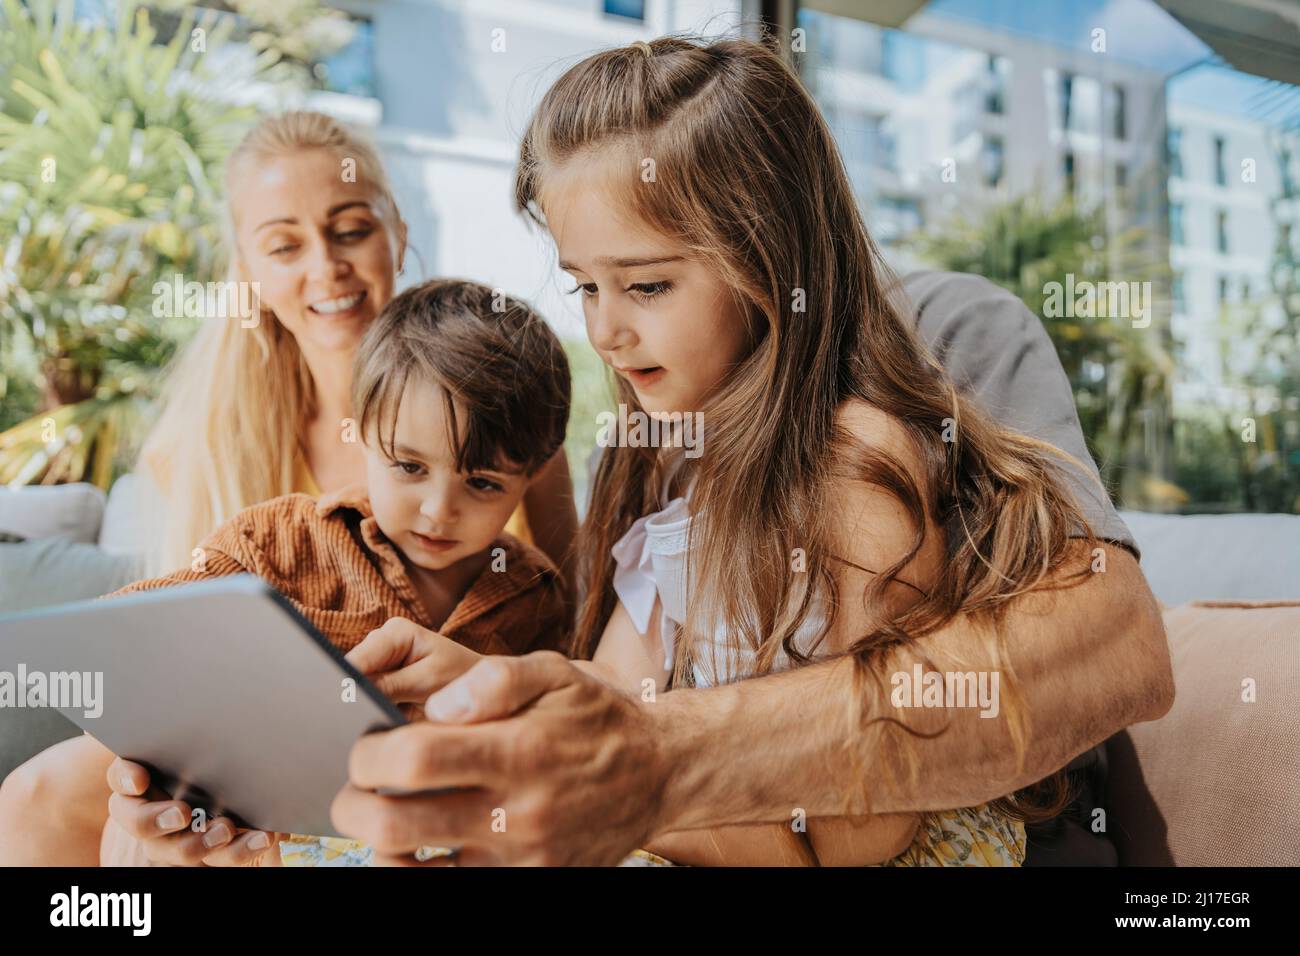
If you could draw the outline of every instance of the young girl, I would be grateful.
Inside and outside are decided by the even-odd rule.
[[[664,38],[594,55],[568,70],[542,99],[522,142],[516,185],[516,206],[550,232],[583,305],[590,342],[616,375],[618,402],[653,416],[703,415],[703,453],[687,458],[680,448],[611,447],[600,459],[582,535],[586,597],[580,613],[576,650],[597,674],[637,695],[748,678],[830,655],[852,655],[865,698],[873,664],[907,647],[943,659],[925,638],[961,612],[984,612],[994,651],[999,610],[1063,565],[1069,535],[1085,523],[1059,479],[1055,448],[997,427],[956,391],[886,295],[886,274],[862,220],[831,135],[800,80],[775,54],[752,42]],[[667,835],[649,849],[676,862],[808,862],[825,864],[1020,865],[1025,854],[1023,820],[1052,815],[1067,802],[1062,778],[983,806],[923,815],[825,819],[761,826]],[[943,732],[943,716],[905,706],[871,720],[859,702],[843,724],[846,738],[871,731],[893,763],[906,765],[904,735]],[[1025,733],[1012,699],[998,711],[1022,753]],[[1014,677],[1004,664],[999,685],[1014,694]],[[866,777],[844,781],[846,798]]]

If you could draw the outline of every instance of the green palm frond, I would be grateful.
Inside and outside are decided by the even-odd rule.
[[[1134,329],[1128,320],[1044,314],[1048,283],[1063,283],[1067,274],[1089,281],[1150,281],[1153,294],[1167,287],[1170,275],[1167,259],[1158,257],[1145,231],[1135,227],[1109,229],[1103,209],[1081,209],[1069,200],[1048,206],[1031,194],[963,214],[936,231],[912,237],[911,245],[925,259],[942,269],[979,274],[1008,289],[1042,320],[1071,383],[1084,432],[1107,482],[1122,478],[1127,501],[1150,500],[1151,479],[1160,466],[1145,457],[1144,430],[1154,418],[1168,414],[1168,391],[1174,375],[1174,360],[1158,320],[1146,329]]]
[[[6,359],[4,381],[25,375],[38,382],[45,410],[0,435],[0,482],[90,480],[106,485],[112,480],[122,442],[137,431],[138,419],[157,380],[158,369],[189,330],[185,321],[152,315],[153,283],[179,273],[200,282],[216,277],[220,269],[217,232],[220,164],[256,115],[251,108],[231,103],[221,92],[231,85],[258,79],[266,60],[229,55],[230,20],[209,11],[184,13],[169,43],[159,44],[147,10],[134,0],[122,0],[114,22],[75,20],[69,4],[43,0],[0,0],[0,346]],[[206,31],[204,49],[195,50],[188,42],[196,26]],[[15,369],[10,357],[30,355],[30,367]]]

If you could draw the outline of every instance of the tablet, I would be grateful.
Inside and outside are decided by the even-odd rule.
[[[242,575],[0,617],[0,724],[6,707],[48,706],[58,710],[118,755],[150,767],[157,786],[207,813],[226,813],[251,828],[323,836],[340,836],[330,821],[330,805],[346,780],[350,748],[362,734],[405,724],[404,715],[282,596],[258,577]]]

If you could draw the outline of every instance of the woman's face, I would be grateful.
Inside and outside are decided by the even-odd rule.
[[[630,383],[643,409],[650,414],[696,411],[729,371],[747,355],[747,340],[744,318],[729,289],[706,263],[688,257],[689,251],[629,216],[615,205],[590,161],[575,161],[553,171],[548,178],[544,208],[549,229],[557,245],[560,266],[574,278],[581,296],[589,340],[604,361]]]
[[[365,182],[347,180],[341,160],[328,150],[313,149],[268,159],[245,161],[231,198],[238,250],[248,281],[257,283],[261,301],[292,334],[306,354],[354,350],[362,334],[393,295],[394,273],[405,249],[395,249],[389,231],[373,206],[374,192]]]

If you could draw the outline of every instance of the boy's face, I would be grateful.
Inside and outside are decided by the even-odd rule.
[[[382,452],[373,425],[365,439],[369,499],[380,529],[414,566],[427,570],[440,570],[485,551],[503,529],[530,483],[525,475],[496,470],[465,474],[455,471],[455,452],[441,394],[431,385],[410,380],[402,394],[395,425],[394,441],[395,463]],[[458,422],[465,423],[463,411],[458,405]]]

